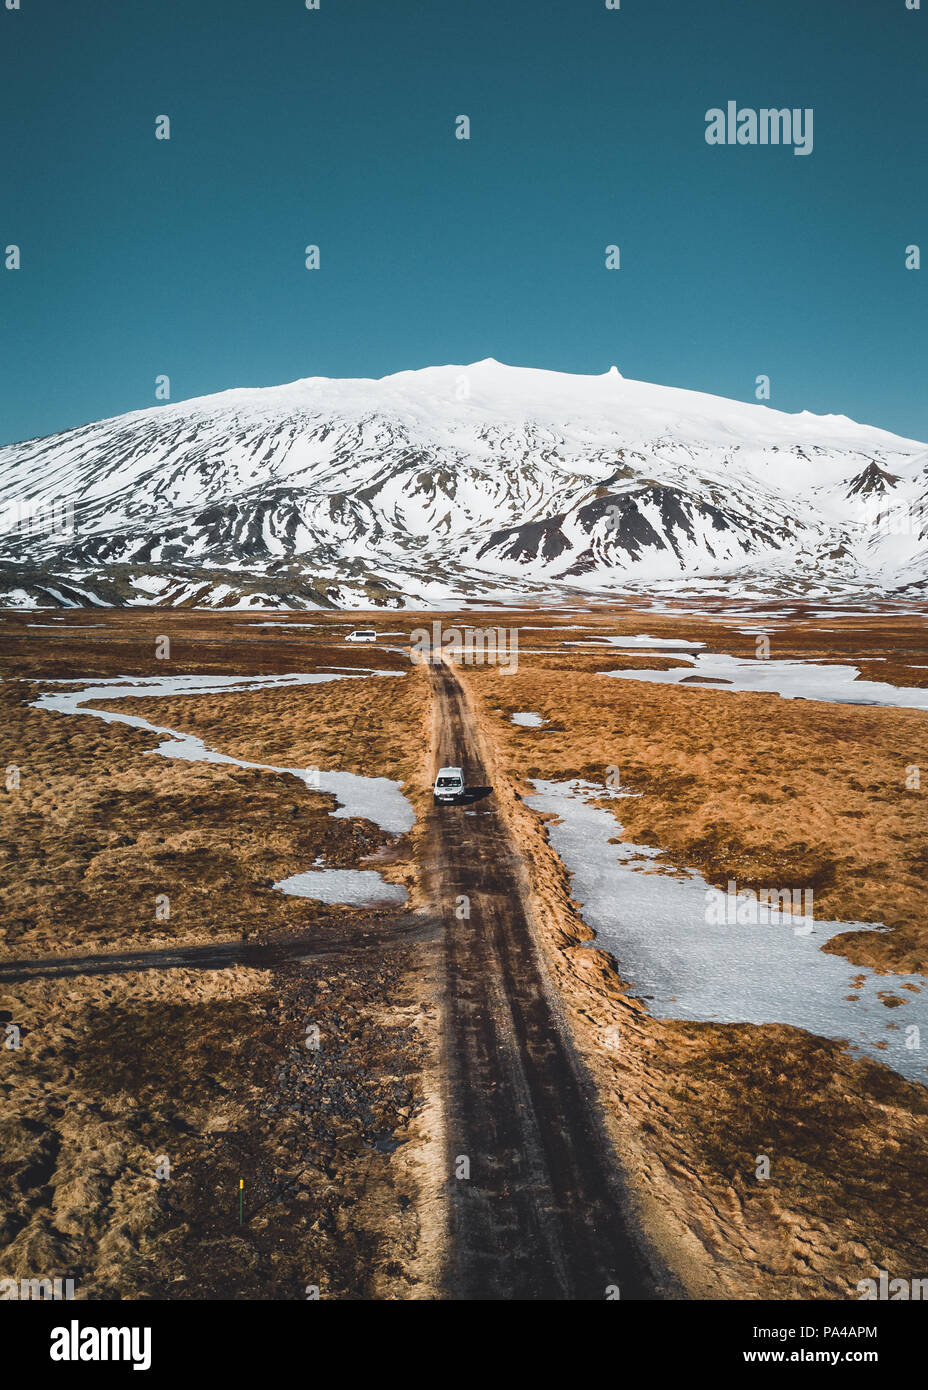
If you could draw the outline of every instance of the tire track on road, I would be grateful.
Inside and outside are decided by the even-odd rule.
[[[524,864],[486,779],[475,722],[456,674],[446,664],[429,667],[435,703],[435,765],[458,765],[464,768],[469,804],[433,807],[426,836],[425,870],[429,891],[445,925],[444,1010],[445,1105],[451,1217],[448,1294],[457,1299],[604,1299],[616,1285],[623,1300],[661,1297],[660,1285],[625,1219],[617,1159],[599,1116],[590,1081],[575,1052],[555,999],[551,999],[523,900]],[[469,1163],[469,1177],[454,1176],[465,1158]],[[469,917],[459,917],[463,898],[469,902]]]

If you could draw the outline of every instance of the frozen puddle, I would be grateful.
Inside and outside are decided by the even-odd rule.
[[[774,693],[784,698],[800,698],[835,703],[888,706],[928,710],[928,689],[913,687],[898,687],[888,683],[855,679],[860,672],[855,665],[817,664],[800,660],[749,659],[714,653],[686,654],[678,651],[676,659],[689,662],[689,667],[677,667],[669,670],[615,669],[598,673],[621,679],[646,681],[656,683],[698,685],[705,682],[715,688],[728,691]]]
[[[274,888],[289,894],[333,904],[345,904],[362,907],[392,904],[403,905],[407,902],[407,892],[403,886],[389,883],[382,879],[378,872],[371,870],[316,869],[294,875],[274,884]]]
[[[330,673],[293,674],[266,677],[192,676],[125,678],[102,684],[88,683],[80,689],[61,693],[47,692],[32,704],[37,708],[68,714],[89,714],[108,723],[119,723],[160,735],[165,740],[150,752],[169,758],[216,763],[291,775],[301,781],[308,789],[332,795],[339,805],[329,814],[336,818],[358,817],[371,821],[383,830],[397,835],[409,831],[415,823],[415,812],[396,781],[383,777],[364,777],[346,772],[273,766],[239,759],[209,748],[200,737],[154,724],[138,716],[96,709],[86,702],[138,696],[199,695],[303,685],[361,676]],[[375,871],[323,870],[295,875],[274,885],[283,891],[324,901],[368,905],[386,902],[406,902],[406,892],[401,886],[385,883]],[[403,672],[376,672],[403,676]]]
[[[883,929],[876,924],[815,921],[810,935],[796,934],[797,918],[772,911],[769,924],[744,925],[706,922],[708,883],[694,871],[676,873],[653,863],[659,851],[634,844],[609,844],[621,829],[612,813],[589,803],[609,793],[587,783],[534,780],[538,793],[526,800],[537,811],[554,813],[560,820],[547,824],[551,843],[572,876],[572,893],[581,905],[583,918],[596,932],[596,944],[611,952],[621,973],[656,1017],[725,1023],[787,1024],[830,1039],[847,1039],[853,1051],[884,1062],[906,1078],[927,1084],[928,1056],[906,1046],[907,1037],[928,1037],[928,983],[923,976],[879,975],[819,949],[825,941],[845,931]],[[888,1007],[880,996],[902,1002]],[[906,1033],[915,1024],[919,1034]]]
[[[511,714],[511,722],[516,725],[523,727],[535,728],[542,727],[546,721],[539,714],[531,712],[522,711]]]

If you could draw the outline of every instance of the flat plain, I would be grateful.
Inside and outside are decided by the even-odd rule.
[[[616,678],[608,670],[683,670],[693,651],[772,661],[856,666],[862,680],[928,689],[925,615],[788,605],[647,609],[619,603],[592,608],[454,613],[205,613],[192,610],[49,610],[0,616],[2,729],[6,780],[0,834],[4,886],[0,1022],[19,1029],[19,1047],[3,1047],[0,1268],[5,1276],[71,1275],[81,1298],[124,1297],[409,1298],[447,1296],[449,1261],[445,932],[428,864],[437,737],[428,671],[409,662],[408,635],[419,626],[518,628],[517,669],[455,663],[500,812],[524,862],[529,929],[628,1191],[629,1220],[689,1297],[847,1298],[880,1268],[910,1278],[924,1269],[928,1092],[890,1067],[794,1026],[655,1019],[613,956],[595,948],[542,816],[525,805],[536,778],[603,785],[620,770],[622,836],[721,887],[793,884],[814,889],[817,916],[888,927],[831,938],[824,949],[885,980],[889,1020],[897,975],[928,975],[928,832],[921,778],[928,769],[928,711]],[[40,695],[82,683],[187,676],[267,677],[291,673],[332,676],[317,684],[92,700],[93,707],[201,738],[209,749],[258,767],[158,755],[163,736],[96,716],[34,708]],[[389,833],[364,814],[336,815],[333,797],[270,765],[393,779],[417,815],[410,833]],[[372,870],[408,892],[407,907],[334,904],[285,894],[273,885],[312,866]],[[362,623],[378,629],[377,646],[348,646],[344,636]],[[541,718],[537,728],[512,723],[524,711]]]

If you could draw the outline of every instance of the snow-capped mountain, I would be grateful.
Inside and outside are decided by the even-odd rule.
[[[672,581],[694,584],[749,576],[752,588],[824,594],[861,589],[915,596],[928,590],[928,455],[925,445],[837,416],[784,413],[759,405],[626,380],[614,368],[600,376],[578,376],[487,362],[398,373],[380,380],[311,378],[276,388],[237,390],[133,413],[0,449],[0,604],[193,604],[209,606],[445,605],[474,599],[604,592]]]

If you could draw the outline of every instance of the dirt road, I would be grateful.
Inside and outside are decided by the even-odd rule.
[[[445,923],[445,1032],[446,1116],[453,1250],[448,1294],[459,1299],[599,1299],[617,1288],[622,1299],[661,1297],[663,1281],[648,1268],[626,1225],[614,1154],[602,1129],[589,1087],[545,980],[523,904],[523,865],[486,780],[472,715],[456,675],[446,664],[429,668],[437,707],[437,764],[463,766],[469,793],[467,804],[434,807],[425,857],[432,895]]]

